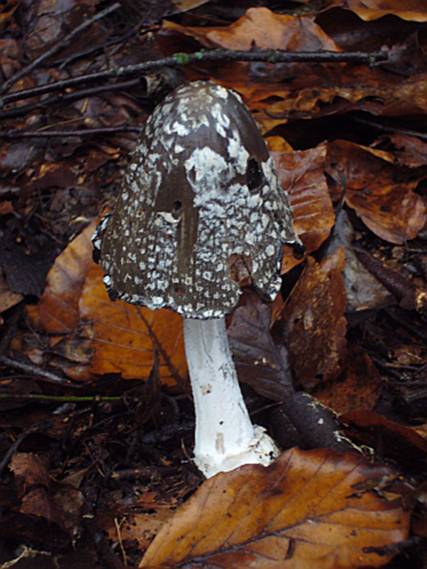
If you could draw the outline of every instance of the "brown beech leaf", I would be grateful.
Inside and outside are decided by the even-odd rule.
[[[119,301],[114,302],[109,299],[102,281],[103,272],[92,260],[92,247],[90,239],[95,227],[94,222],[84,230],[65,250],[56,260],[48,275],[46,288],[38,305],[30,310],[33,321],[40,329],[53,336],[51,343],[53,351],[71,361],[71,366],[63,362],[64,372],[76,379],[87,379],[93,374],[119,373],[123,378],[147,378],[153,365],[156,350],[160,358],[159,372],[162,379],[168,381],[186,373],[186,363],[183,344],[181,317],[169,310],[152,311]]]
[[[325,384],[321,384],[315,391],[315,396],[325,405],[332,409],[337,413],[341,414],[352,411],[356,409],[372,409],[378,399],[382,382],[379,374],[369,355],[356,347],[352,347],[349,351],[347,359],[347,366],[341,377],[335,382],[330,382]]]
[[[341,417],[342,423],[348,425],[346,433],[350,435],[353,440],[377,448],[384,455],[390,457],[409,468],[421,468],[425,469],[427,461],[427,440],[417,432],[415,428],[403,425],[370,410],[355,409],[346,413]]]
[[[194,495],[161,530],[148,549],[140,567],[155,569],[185,566],[189,568],[198,567],[272,569],[289,569],[378,567],[386,564],[392,556],[387,546],[398,543],[406,538],[408,530],[408,515],[400,505],[399,495],[393,492],[377,492],[381,485],[394,480],[394,474],[387,468],[368,465],[360,456],[351,453],[341,454],[325,449],[307,452],[291,448],[268,468],[257,465],[248,465],[228,473],[218,475],[204,482]]]
[[[164,29],[178,32],[195,38],[204,45],[208,47],[219,47],[236,50],[250,50],[254,44],[259,48],[266,49],[280,49],[292,51],[305,51],[328,50],[339,51],[338,45],[314,22],[313,18],[278,14],[264,7],[258,8],[249,8],[241,18],[226,27],[186,27],[169,21],[164,23]]]
[[[68,533],[72,535],[76,533],[80,519],[80,512],[84,502],[83,496],[79,490],[69,485],[56,482],[50,477],[46,467],[37,455],[33,453],[15,453],[11,460],[10,469],[14,476],[20,502],[19,512],[22,516],[22,522],[31,526],[31,518],[38,518],[42,531],[49,531],[50,524],[55,524],[57,529]]]
[[[419,22],[427,22],[427,7],[424,0],[330,0],[326,3],[328,7],[340,7],[351,10],[355,13],[362,19],[366,21],[374,20],[389,15],[397,16],[404,20]]]
[[[375,278],[357,257],[352,244],[354,237],[354,229],[350,221],[347,213],[345,209],[341,209],[338,213],[332,236],[326,248],[327,254],[332,253],[341,247],[345,250],[346,262],[344,270],[344,278],[347,300],[346,312],[348,313],[382,308],[396,301],[393,296],[380,281]]]
[[[401,134],[392,134],[380,138],[378,143],[389,142],[393,147],[393,155],[397,164],[413,168],[421,167],[427,165],[427,143],[414,136],[412,136]]]
[[[304,243],[307,253],[315,251],[328,237],[336,219],[324,172],[327,150],[326,144],[322,144],[314,148],[303,151],[279,152],[273,152],[273,157],[276,169],[281,185],[288,194],[294,217],[295,226],[297,233]],[[286,272],[299,263],[292,255],[284,255],[281,271]]]
[[[419,182],[412,177],[405,180],[404,173],[399,172],[389,161],[388,153],[365,147],[346,141],[337,141],[328,145],[328,161],[326,170],[333,181],[332,191],[337,195],[345,188],[345,198],[346,202],[372,231],[381,238],[393,243],[402,244],[411,239],[415,238],[427,221],[427,209],[422,197],[413,192]]]
[[[297,382],[309,391],[319,383],[336,378],[341,371],[346,352],[346,322],[344,314],[346,303],[345,287],[342,273],[345,263],[345,253],[342,248],[318,264],[312,257],[308,257],[306,266],[282,312],[285,340],[289,353],[289,359]]]

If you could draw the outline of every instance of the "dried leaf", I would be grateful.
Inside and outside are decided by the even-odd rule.
[[[344,269],[344,281],[346,290],[347,302],[346,312],[355,312],[382,308],[394,302],[394,298],[375,276],[368,271],[357,257],[352,245],[354,230],[349,220],[348,213],[342,208],[337,216],[337,220],[330,240],[327,247],[327,255],[334,252],[341,247],[345,250],[346,263]]]
[[[335,216],[324,172],[327,148],[324,143],[315,148],[303,151],[273,153],[274,162],[279,179],[284,190],[288,193],[289,201],[293,211],[295,228],[298,235],[302,240],[308,253],[315,251],[327,239],[334,224]],[[299,263],[291,255],[284,255],[281,272],[286,272]]]
[[[44,522],[56,524],[60,529],[67,532],[71,535],[76,532],[80,519],[80,512],[84,501],[83,496],[79,490],[70,486],[54,482],[49,475],[46,467],[37,455],[32,453],[16,453],[11,460],[10,470],[13,472],[21,500],[19,512],[25,516],[42,518]]]
[[[382,382],[379,374],[369,355],[354,347],[349,352],[347,360],[347,367],[343,375],[338,381],[325,384],[321,384],[315,392],[315,396],[325,405],[331,408],[337,413],[342,414],[357,409],[372,409],[378,399]]]
[[[140,566],[147,568],[170,568],[184,565],[189,568],[197,567],[236,568],[333,568],[379,567],[387,563],[392,556],[386,546],[398,543],[406,538],[408,530],[408,516],[400,505],[397,494],[389,493],[387,499],[375,491],[375,487],[394,476],[389,469],[368,465],[358,455],[340,454],[325,450],[306,452],[294,449],[285,453],[269,467],[248,465],[226,474],[220,474],[206,481],[193,496],[162,529],[149,548]]]
[[[346,431],[352,438],[352,439],[376,448],[384,455],[392,458],[409,469],[414,468],[420,468],[425,469],[427,457],[427,440],[417,433],[416,429],[393,421],[379,414],[369,410],[352,410],[342,416],[342,422],[348,425]]]
[[[102,280],[103,276],[101,269],[92,261],[92,247],[90,238],[94,231],[95,224],[91,224],[79,235],[56,260],[48,275],[46,288],[38,306],[30,311],[33,320],[47,333],[64,336],[59,343],[57,338],[52,340],[52,347],[78,366],[63,365],[64,371],[72,377],[84,379],[93,374],[119,373],[124,378],[147,378],[154,362],[155,351],[159,352],[160,360],[159,372],[162,379],[169,381],[177,374],[183,376],[186,372],[186,366],[180,317],[171,311],[165,310],[152,311],[109,299]]]
[[[424,0],[405,0],[403,3],[402,0],[329,0],[327,3],[328,7],[340,7],[351,10],[355,13],[362,19],[366,21],[374,20],[389,15],[397,16],[404,20],[419,22],[427,22],[427,9]]]
[[[0,271],[0,314],[19,303],[23,299],[23,295],[11,291],[2,273]],[[0,320],[1,323],[1,317]]]
[[[257,393],[271,400],[280,401],[289,397],[293,394],[292,378],[287,360],[287,356],[285,348],[275,344],[270,333],[271,317],[271,309],[259,299],[257,295],[248,294],[244,296],[246,304],[235,309],[232,322],[227,331],[230,345],[240,381],[249,384]]]
[[[345,255],[343,249],[338,249],[335,253],[320,263],[309,257],[302,275],[293,289],[291,296],[282,313],[285,340],[289,351],[290,361],[296,380],[308,391],[321,382],[336,378],[341,371],[346,351],[346,321],[344,315],[346,300],[344,284],[342,273],[345,263]]]
[[[405,180],[403,173],[397,171],[388,161],[388,155],[376,150],[365,147],[346,141],[336,141],[328,146],[328,162],[326,170],[331,177],[335,185],[333,191],[338,195],[345,187],[345,202],[356,211],[368,228],[381,238],[396,244],[402,244],[410,239],[414,239],[427,222],[427,209],[422,198],[413,191],[418,184],[418,180],[411,178]]]
[[[250,50],[254,45],[259,48],[270,49],[280,49],[292,51],[314,51],[322,49],[326,50],[339,51],[337,46],[313,20],[313,18],[277,14],[264,7],[249,8],[241,18],[226,27],[190,27],[182,26],[173,22],[164,22],[164,30],[172,30],[196,38],[204,45],[210,47],[219,47],[236,50]]]
[[[378,141],[381,143],[389,141],[393,147],[395,160],[400,165],[415,168],[427,165],[427,143],[414,136],[410,136],[401,134],[394,134],[382,138]]]

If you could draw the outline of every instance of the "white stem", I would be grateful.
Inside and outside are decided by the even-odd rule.
[[[203,320],[191,319],[184,319],[184,333],[186,354],[194,399],[196,422],[194,455],[196,464],[207,478],[221,471],[228,471],[244,464],[252,463],[269,464],[278,453],[278,449],[270,437],[259,427],[252,424],[242,396],[228,342],[224,318]]]

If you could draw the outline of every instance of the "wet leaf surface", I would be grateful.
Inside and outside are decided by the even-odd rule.
[[[387,155],[383,155],[379,152],[344,141],[338,141],[329,146],[328,165],[326,170],[334,182],[334,192],[345,191],[345,201],[361,218],[369,229],[384,240],[401,244],[407,240],[415,238],[427,222],[427,212],[425,203],[420,196],[413,191],[417,186],[418,181],[409,176],[405,180],[405,172],[399,173],[389,163]]]
[[[393,492],[382,498],[375,494],[375,488],[384,480],[393,481],[393,474],[382,468],[367,465],[362,459],[354,455],[337,455],[329,451],[304,452],[292,450],[282,455],[271,467],[245,466],[231,473],[221,474],[205,482],[192,498],[171,521],[164,526],[148,550],[140,567],[196,567],[202,565],[220,567],[328,567],[377,567],[385,564],[389,556],[369,552],[372,545],[379,546],[404,540],[407,533],[407,517]]]
[[[427,552],[418,537],[427,535],[426,483],[427,335],[426,328],[427,150],[426,135],[427,12],[423,0],[338,0],[289,2],[176,0],[122,2],[111,13],[102,15],[108,5],[98,0],[7,1],[0,10],[0,264],[0,566],[30,569],[119,569],[137,567],[148,547],[144,565],[155,567],[351,567],[385,565],[391,569],[422,569]],[[288,246],[283,253],[283,288],[272,306],[248,289],[228,321],[230,340],[246,400],[254,421],[264,426],[284,450],[297,446],[312,452],[287,451],[270,470],[249,467],[204,483],[192,461],[194,415],[182,344],[181,319],[171,312],[151,312],[108,300],[99,269],[91,262],[90,223],[114,203],[122,173],[149,113],[164,96],[186,79],[208,79],[239,91],[261,128],[294,211],[296,227],[306,247],[305,257],[296,259]],[[252,50],[264,48],[335,53],[382,51],[385,60],[374,64],[347,62],[286,63],[226,61],[203,62],[85,83],[12,102],[8,97],[18,91],[106,69],[160,59],[171,54],[215,47]]]
[[[57,259],[47,278],[47,286],[38,306],[30,311],[34,324],[38,324],[44,332],[54,336],[51,344],[53,351],[72,363],[63,367],[65,373],[76,379],[87,379],[93,375],[115,373],[125,378],[139,379],[147,378],[153,366],[156,352],[160,360],[159,371],[161,379],[171,382],[183,377],[186,371],[181,322],[180,317],[170,311],[162,310],[154,312],[144,308],[138,308],[123,302],[110,300],[102,281],[103,275],[101,270],[92,260],[92,245],[90,240],[96,224],[90,224]],[[64,340],[59,339],[62,334],[68,335]]]
[[[308,256],[305,268],[282,312],[284,338],[289,351],[290,361],[297,383],[309,391],[320,383],[339,377],[346,354],[346,341],[345,337],[347,324],[344,315],[346,300],[342,272],[345,261],[344,251],[340,249],[320,264]]]

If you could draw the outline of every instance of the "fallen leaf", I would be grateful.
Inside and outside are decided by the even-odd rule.
[[[61,530],[73,535],[77,530],[80,520],[80,513],[84,501],[82,493],[77,489],[65,484],[54,482],[49,475],[46,467],[37,455],[33,453],[15,453],[11,460],[10,469],[14,475],[20,500],[19,513],[28,518],[41,518],[40,523],[54,524]],[[45,529],[49,528],[48,524]]]
[[[400,165],[415,168],[421,167],[427,165],[427,143],[414,136],[412,136],[401,134],[394,134],[383,137],[381,137],[377,143],[378,144],[388,143],[387,146],[393,145],[393,154],[395,158],[395,162]]]
[[[419,232],[427,222],[427,209],[421,197],[413,191],[417,186],[418,180],[411,177],[405,180],[404,173],[400,172],[384,158],[389,158],[380,151],[345,141],[336,141],[328,145],[328,158],[326,171],[333,181],[332,186],[333,193],[338,196],[345,188],[345,201],[374,233],[383,239],[392,243],[401,244],[416,237]]]
[[[3,275],[0,270],[0,314],[19,303],[23,299],[23,295],[11,291]],[[1,323],[1,316],[0,321]]]
[[[323,242],[327,239],[334,224],[335,215],[324,172],[327,150],[325,143],[314,148],[303,151],[279,152],[273,152],[273,157],[277,174],[282,187],[287,193],[294,217],[294,225],[297,233],[303,242],[307,253],[317,250]],[[285,273],[300,262],[290,255],[284,255],[282,265],[282,272]]]
[[[227,330],[230,346],[240,381],[248,384],[258,393],[270,400],[279,401],[290,397],[293,393],[292,378],[287,359],[286,350],[281,346],[276,345],[270,333],[271,319],[271,308],[267,305],[255,294],[245,293],[244,298],[246,302],[244,306],[239,306],[233,313],[232,323]]]
[[[38,305],[28,310],[34,325],[52,336],[51,347],[76,365],[62,365],[66,374],[77,379],[85,379],[94,374],[118,373],[125,379],[147,378],[153,365],[156,350],[160,358],[159,373],[162,380],[174,382],[178,376],[183,377],[186,372],[186,361],[184,351],[181,317],[169,310],[153,311],[131,305],[121,301],[110,301],[102,280],[103,272],[92,260],[92,245],[90,239],[96,226],[93,222],[57,258],[47,277],[47,285]]]
[[[427,9],[424,0],[406,0],[403,2],[400,0],[329,0],[327,3],[328,7],[340,7],[351,10],[355,13],[362,19],[366,21],[374,20],[389,15],[393,15],[405,20],[417,22],[427,22]]]
[[[338,45],[315,23],[313,18],[279,14],[264,7],[256,7],[248,9],[242,17],[228,26],[214,27],[196,27],[184,26],[168,21],[163,24],[163,29],[182,33],[195,38],[208,47],[220,47],[235,50],[249,50],[255,46],[261,49],[279,49],[293,51],[306,51],[326,50],[339,51]]]
[[[389,469],[368,465],[360,456],[353,454],[341,454],[326,450],[305,452],[292,448],[269,467],[249,465],[225,474],[220,474],[206,481],[193,496],[162,529],[148,548],[140,568],[204,567],[231,568],[334,568],[378,567],[386,564],[393,555],[386,548],[405,539],[408,532],[408,514],[402,510],[398,495],[390,492],[386,499],[374,490],[386,480],[393,481],[394,475]]]
[[[346,261],[343,273],[347,299],[347,303],[346,312],[358,312],[368,310],[380,309],[394,302],[394,298],[377,278],[367,270],[357,256],[352,245],[354,230],[347,213],[344,208],[338,214],[331,238],[327,246],[327,254],[331,254],[339,248],[344,248]]]
[[[306,266],[282,312],[284,340],[289,352],[289,360],[297,382],[307,390],[310,390],[319,383],[336,378],[341,371],[346,352],[346,321],[344,315],[346,299],[342,272],[345,264],[345,255],[343,249],[338,249],[335,253],[320,263],[316,262],[311,256],[306,259]]]
[[[352,410],[346,413],[341,417],[342,423],[348,425],[346,432],[352,439],[360,443],[366,444],[378,450],[383,455],[390,457],[409,469],[425,468],[427,461],[427,440],[418,433],[415,428],[404,425],[383,416],[373,411],[364,409]]]
[[[314,394],[322,403],[335,411],[336,413],[341,414],[352,411],[356,409],[365,409],[372,410],[380,394],[380,390],[382,383],[381,378],[369,355],[356,347],[352,347],[349,352],[346,362],[347,366],[341,377],[336,381],[319,385]]]

